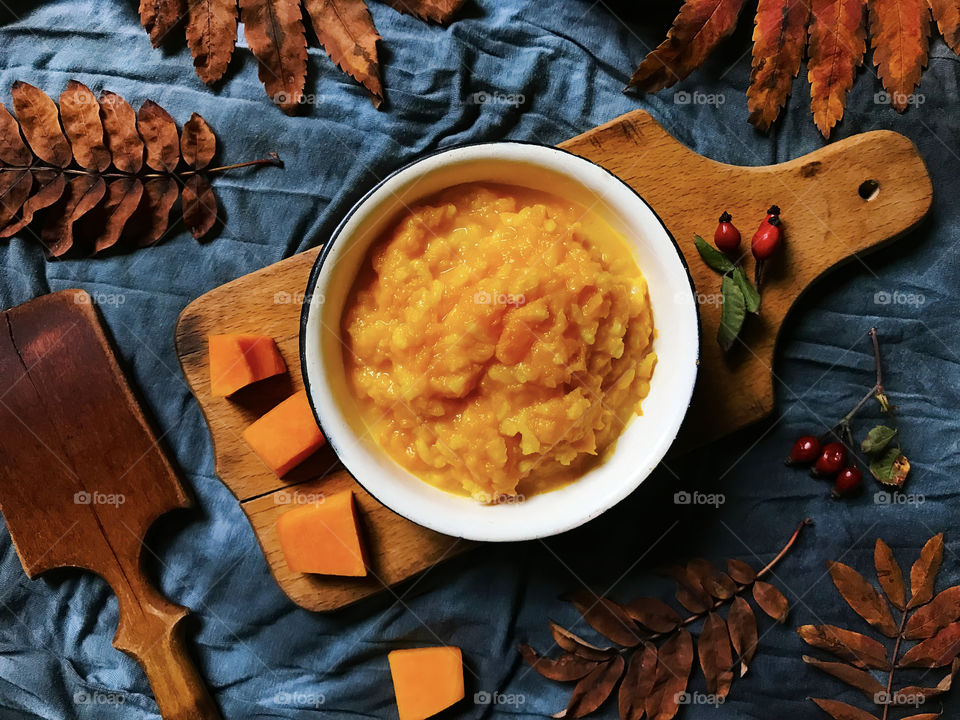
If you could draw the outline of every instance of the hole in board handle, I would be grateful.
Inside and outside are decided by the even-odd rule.
[[[880,185],[878,181],[872,179],[862,182],[858,189],[858,193],[861,198],[866,201],[871,201],[876,198],[880,189]]]

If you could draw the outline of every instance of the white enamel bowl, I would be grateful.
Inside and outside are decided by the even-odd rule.
[[[600,515],[636,489],[660,462],[674,440],[689,405],[697,373],[699,345],[698,310],[692,283],[677,245],[656,214],[629,186],[598,165],[559,149],[527,143],[499,142],[458,147],[426,156],[387,177],[353,207],[326,244],[310,275],[301,322],[300,346],[303,375],[317,420],[341,461],[361,485],[387,507],[417,523],[444,534],[480,541],[515,541],[546,537],[570,530]],[[421,481],[393,461],[367,433],[346,384],[340,328],[343,305],[370,246],[404,209],[444,188],[475,181],[511,184],[549,191],[597,212],[628,241],[648,282],[657,335],[654,348],[659,357],[642,414],[630,422],[610,457],[569,486],[514,502],[487,506],[440,490]]]

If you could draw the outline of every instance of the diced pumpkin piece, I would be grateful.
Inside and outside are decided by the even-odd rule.
[[[278,405],[248,427],[242,434],[243,439],[265,464],[279,476],[283,476],[325,444],[325,439],[316,422],[305,391],[300,391]]]
[[[211,395],[215,397],[227,397],[249,384],[286,372],[286,366],[273,339],[268,336],[237,334],[208,335],[208,346],[211,389]]]
[[[367,572],[358,530],[355,505],[352,491],[348,490],[325,498],[320,502],[303,505],[287,511],[277,520],[276,527],[280,545],[289,569],[293,572],[346,576],[364,576]]]
[[[391,651],[388,655],[400,720],[424,720],[453,705],[464,697],[464,686],[461,651],[458,647],[441,646]]]

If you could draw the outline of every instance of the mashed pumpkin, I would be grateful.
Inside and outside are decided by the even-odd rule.
[[[443,489],[494,502],[552,489],[572,481],[605,456],[646,395],[657,358],[652,351],[654,327],[645,279],[622,238],[594,214],[552,195],[518,187],[468,184],[451,188],[408,210],[374,245],[356,281],[342,317],[345,364],[349,388],[373,437],[397,462],[422,479]]]

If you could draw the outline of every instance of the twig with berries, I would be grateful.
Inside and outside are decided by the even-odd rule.
[[[873,427],[859,444],[859,448],[869,459],[869,470],[878,482],[895,490],[902,489],[910,469],[910,464],[899,443],[899,434],[893,415],[895,408],[889,402],[884,385],[879,340],[876,328],[869,330],[874,355],[876,374],[875,384],[837,424],[821,437],[803,436],[796,441],[786,461],[789,466],[811,466],[810,472],[813,477],[833,479],[834,483],[832,494],[835,498],[854,494],[860,489],[863,475],[854,458],[856,444],[851,424],[858,412],[872,399],[876,399],[882,412],[888,419],[888,423]]]
[[[755,287],[748,278],[740,262],[741,233],[733,224],[731,213],[724,211],[721,215],[714,236],[715,250],[700,236],[695,234],[694,243],[704,263],[721,274],[721,290],[722,304],[720,324],[718,332],[718,342],[724,351],[728,351],[739,336],[748,313],[759,314],[761,299],[758,289],[762,280],[764,263],[775,253],[781,243],[782,229],[779,217],[780,209],[775,204],[768,211],[751,241],[751,250],[756,260]]]

